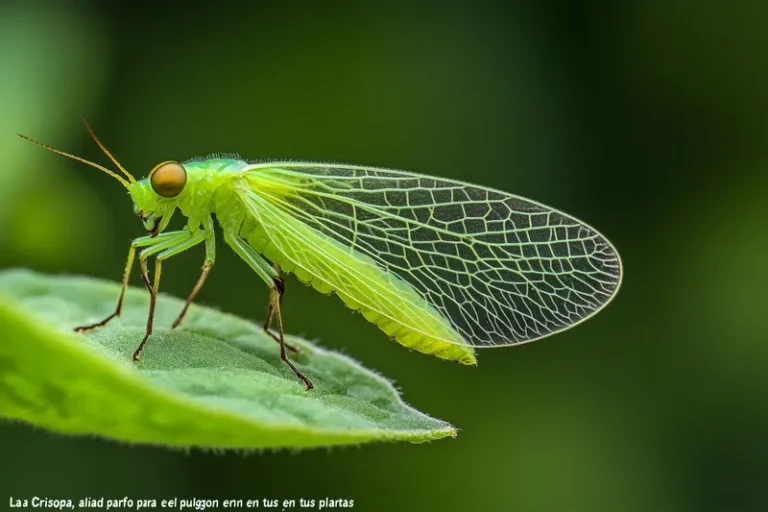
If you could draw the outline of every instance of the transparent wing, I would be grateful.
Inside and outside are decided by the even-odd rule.
[[[572,327],[596,313],[613,298],[621,282],[621,259],[612,244],[593,228],[568,215],[525,198],[466,183],[393,170],[355,166],[298,162],[270,162],[250,165],[245,172],[251,176],[258,193],[296,219],[349,247],[372,258],[381,268],[407,282],[443,315],[470,345],[477,347],[502,346],[535,340]]]

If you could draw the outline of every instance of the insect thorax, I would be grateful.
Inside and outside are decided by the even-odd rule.
[[[178,198],[177,205],[187,217],[197,217],[214,213],[219,217],[231,217],[237,214],[237,210],[241,209],[233,188],[240,179],[245,162],[232,159],[211,159],[200,161],[192,161],[184,163],[188,178],[186,189]]]

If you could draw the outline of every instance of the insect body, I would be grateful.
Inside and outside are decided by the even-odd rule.
[[[285,343],[280,306],[285,287],[280,271],[294,273],[300,280],[325,293],[335,292],[349,307],[359,311],[399,343],[418,351],[467,364],[475,364],[474,348],[506,346],[531,341],[568,329],[595,314],[615,296],[622,278],[621,258],[610,242],[593,228],[562,212],[518,196],[480,186],[401,171],[352,165],[303,162],[249,162],[236,157],[161,162],[144,179],[136,181],[104,147],[85,123],[92,136],[125,177],[99,165],[33,141],[50,150],[88,164],[113,176],[127,189],[148,234],[131,242],[121,293],[114,313],[99,323],[78,328],[79,332],[98,327],[120,315],[123,298],[137,249],[142,278],[151,296],[146,333],[133,356],[136,361],[152,332],[155,304],[164,260],[202,243],[206,251],[201,275],[173,327],[179,326],[215,262],[214,213],[228,245],[270,288],[269,306],[264,328],[280,345],[282,358],[310,390],[312,383],[287,359],[286,350],[296,350]],[[164,231],[177,210],[189,220],[184,230]],[[155,255],[154,280],[150,279],[146,260]],[[278,334],[269,330],[274,319]]]

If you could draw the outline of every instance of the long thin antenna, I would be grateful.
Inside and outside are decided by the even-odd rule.
[[[114,172],[100,165],[85,159],[63,151],[57,149],[20,134],[16,134],[21,138],[33,143],[34,144],[55,153],[69,158],[86,164],[102,171],[118,180],[125,188],[130,190],[130,183]]]
[[[130,183],[136,184],[136,180],[118,161],[107,149],[98,138],[95,134],[93,130],[85,118],[82,118],[83,123],[91,136],[100,148],[112,161],[127,177]]]

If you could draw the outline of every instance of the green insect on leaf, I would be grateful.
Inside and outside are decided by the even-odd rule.
[[[172,327],[178,327],[215,262],[214,213],[226,243],[267,285],[270,291],[269,311],[263,328],[278,342],[282,358],[309,390],[314,385],[294,366],[287,353],[296,349],[285,343],[281,307],[284,271],[324,293],[333,293],[399,343],[423,353],[466,364],[475,364],[475,348],[508,346],[533,341],[569,329],[600,311],[617,294],[623,274],[619,254],[606,238],[590,226],[562,212],[536,202],[500,191],[462,182],[395,170],[353,165],[279,161],[252,163],[235,156],[162,162],[139,182],[125,170],[98,140],[86,123],[90,134],[123,174],[33,141],[50,150],[96,167],[119,181],[128,190],[148,235],[131,242],[122,287],[126,288],[137,251],[140,273],[151,299],[145,334],[133,356],[136,361],[152,333],[155,305],[164,261],[199,244],[205,247],[203,271]],[[121,293],[115,312],[104,320],[77,328],[81,332],[95,329],[120,316],[123,297]],[[176,211],[188,219],[185,229],[169,232],[165,230]],[[147,259],[155,255],[154,273],[151,279]]]

